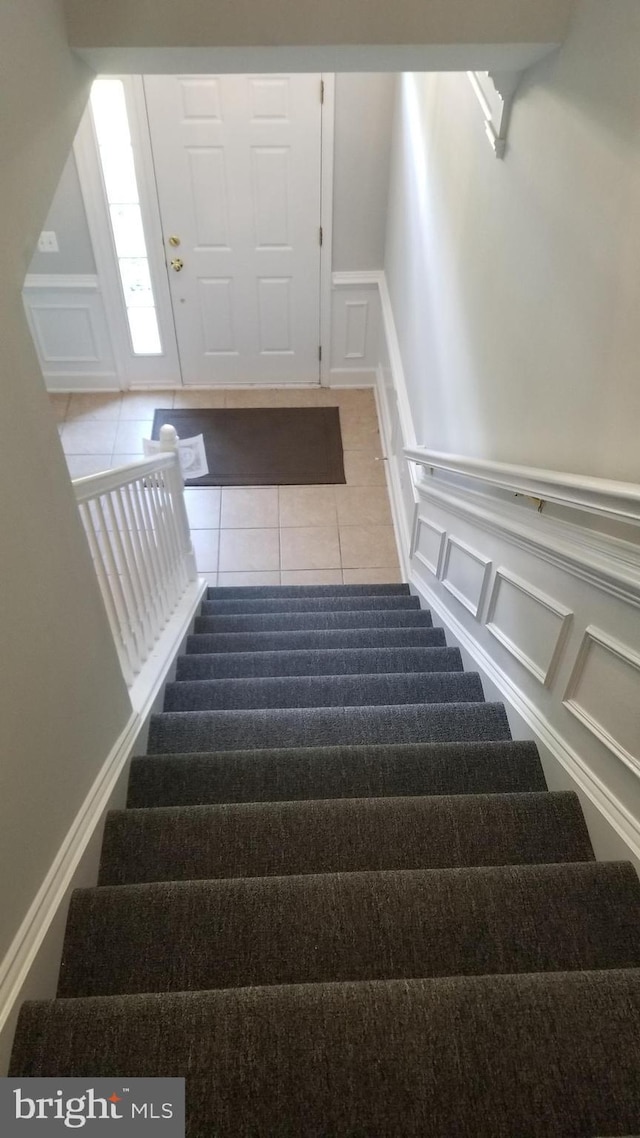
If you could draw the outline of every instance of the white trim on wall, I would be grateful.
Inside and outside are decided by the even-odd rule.
[[[94,291],[99,291],[99,280],[95,274],[41,274],[29,273],[26,278],[23,286],[23,290],[52,290],[69,289],[77,291],[89,290]]]
[[[323,98],[321,122],[321,223],[323,238],[320,253],[320,338],[321,356],[319,373],[322,386],[330,384],[332,311],[333,201],[335,128],[335,73],[323,73],[321,77],[324,93]]]

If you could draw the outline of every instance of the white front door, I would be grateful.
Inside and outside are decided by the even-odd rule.
[[[146,76],[144,82],[166,256],[183,380],[186,385],[319,383],[321,146],[321,76],[291,75]]]

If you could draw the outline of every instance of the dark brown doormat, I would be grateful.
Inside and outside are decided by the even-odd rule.
[[[172,423],[181,439],[203,434],[210,474],[204,477],[186,481],[187,486],[326,484],[345,483],[339,412],[337,407],[314,408],[179,409],[173,410],[157,409],[154,414],[153,438],[158,439],[160,426]]]

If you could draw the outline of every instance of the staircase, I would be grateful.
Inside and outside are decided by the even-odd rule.
[[[161,712],[152,719],[147,754],[132,760],[128,805],[107,818],[98,888],[77,890],[71,900],[57,999],[24,1004],[17,1029],[11,1075],[187,1076],[188,1138],[271,1138],[275,1136],[479,1138],[606,1136],[640,1133],[640,882],[627,863],[596,863],[577,797],[547,790],[535,745],[512,741],[503,706],[485,701],[479,676],[463,671],[461,658],[406,586],[211,588]]]

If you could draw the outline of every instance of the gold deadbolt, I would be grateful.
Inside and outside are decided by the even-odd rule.
[[[175,272],[179,272],[184,268],[184,263],[182,259],[176,258],[171,261],[171,267]]]
[[[168,244],[173,247],[179,247],[181,243],[180,238],[176,235],[171,235],[168,240]]]

